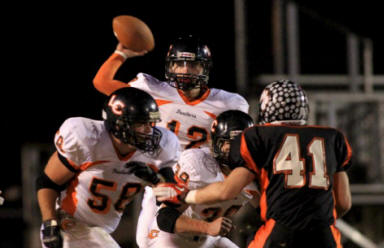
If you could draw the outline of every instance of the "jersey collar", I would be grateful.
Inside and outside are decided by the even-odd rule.
[[[199,98],[195,100],[191,101],[190,102],[186,96],[185,96],[181,90],[177,89],[177,91],[178,93],[185,103],[185,104],[190,105],[195,105],[199,104],[199,103],[204,101],[209,95],[210,93],[210,89],[208,88],[203,95]]]

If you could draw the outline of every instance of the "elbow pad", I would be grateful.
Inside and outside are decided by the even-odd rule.
[[[157,223],[160,229],[161,230],[170,233],[174,233],[174,230],[175,224],[177,220],[181,214],[177,209],[170,207],[166,206],[168,207],[161,208],[158,212],[157,219]]]
[[[49,188],[59,192],[65,189],[66,188],[66,184],[62,185],[59,185],[54,182],[43,172],[36,180],[36,191],[37,191],[43,188]]]

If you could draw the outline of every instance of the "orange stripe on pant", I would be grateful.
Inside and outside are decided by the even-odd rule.
[[[333,225],[331,225],[330,228],[334,239],[336,244],[336,248],[342,248],[341,241],[341,235],[338,229]]]
[[[264,225],[259,228],[253,240],[249,245],[248,248],[263,248],[275,225],[275,220],[271,219],[269,219]]]

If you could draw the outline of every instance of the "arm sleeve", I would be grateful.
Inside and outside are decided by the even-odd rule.
[[[115,53],[113,53],[104,63],[99,69],[95,76],[93,80],[93,84],[96,89],[100,92],[106,95],[109,95],[116,90],[125,87],[130,86],[126,83],[118,80],[115,80],[114,78],[117,72],[125,60],[122,56]]]
[[[260,148],[258,145],[258,141],[255,137],[251,137],[245,130],[241,135],[237,136],[231,143],[230,156],[230,165],[231,169],[238,167],[244,167],[256,174],[259,174],[259,168],[257,165],[254,155],[255,154],[259,153]]]

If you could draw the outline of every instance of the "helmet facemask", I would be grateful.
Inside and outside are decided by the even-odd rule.
[[[189,91],[195,89],[202,89],[207,88],[210,69],[212,62],[211,53],[209,47],[197,37],[190,35],[182,35],[172,42],[166,55],[165,72],[165,77],[170,85],[171,86],[184,91]],[[180,68],[183,66],[189,69],[185,71],[175,70]]]
[[[229,132],[229,136],[227,135],[222,136],[218,135],[214,137],[212,142],[213,151],[213,155],[214,157],[220,164],[225,166],[229,164],[229,149],[224,149],[223,147],[226,143],[230,143],[237,135],[241,134],[242,130],[233,130]]]
[[[108,130],[110,130],[113,135],[123,143],[131,145],[144,152],[144,153],[153,154],[158,150],[162,134],[160,130],[155,127],[156,122],[158,122],[161,120],[158,118],[153,118],[147,121],[134,122],[123,116],[120,116],[114,119],[116,120],[112,121],[105,122]],[[150,123],[152,129],[150,133],[145,133],[139,132],[134,130],[135,123]]]
[[[166,62],[166,72],[165,74],[167,79],[170,86],[174,87],[183,91],[187,91],[198,88],[206,88],[208,83],[209,77],[209,63],[202,61],[195,60],[189,59],[172,59]],[[200,68],[201,73],[179,73],[174,70],[177,66],[182,67],[182,66],[191,68],[192,71],[194,67],[197,72]]]

